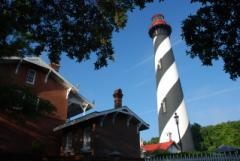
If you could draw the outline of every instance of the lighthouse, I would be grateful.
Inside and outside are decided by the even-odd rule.
[[[171,141],[175,141],[180,147],[182,151],[190,151],[194,149],[191,133],[190,125],[187,113],[180,81],[172,49],[170,39],[171,31],[171,26],[166,23],[164,19],[164,16],[160,14],[157,14],[152,17],[152,23],[149,30],[149,36],[153,39],[154,51],[156,81],[157,95],[157,102],[159,130],[159,142],[161,143]]]

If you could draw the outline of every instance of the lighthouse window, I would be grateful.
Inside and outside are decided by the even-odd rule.
[[[158,69],[161,69],[162,65],[162,60],[161,58],[158,62]]]
[[[167,109],[166,104],[166,100],[162,100],[164,101],[161,103],[162,112],[165,113],[166,113],[167,110],[166,107]]]

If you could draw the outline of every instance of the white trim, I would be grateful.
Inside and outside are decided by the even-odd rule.
[[[142,122],[146,127],[149,127],[149,125],[145,122],[131,110],[127,107],[126,106],[122,109],[126,109],[129,113],[127,113],[133,116],[138,120],[140,121],[138,122]]]
[[[142,125],[143,125],[147,128],[149,128],[149,125],[140,118],[133,112],[127,107],[125,106],[120,108],[108,110],[101,112],[89,114],[85,116],[79,118],[70,122],[60,125],[53,129],[53,131],[57,131],[66,127],[82,122],[86,120],[87,120],[97,117],[101,116],[103,117],[100,122],[100,126],[103,126],[104,121],[106,116],[109,114],[116,112],[123,113],[127,115],[135,117],[138,121],[142,123]]]
[[[20,66],[21,66],[22,60],[21,58],[16,68],[15,73],[16,74],[18,74]]]
[[[73,97],[70,97],[72,98],[67,98],[68,100],[68,106],[73,105],[71,104],[76,104],[77,105],[82,106],[81,100],[80,102],[77,98]],[[83,107],[81,107],[81,108],[82,108]]]
[[[137,133],[138,135],[139,131],[140,128],[143,124],[141,121],[137,126]]]
[[[87,108],[89,105],[89,103],[84,102],[80,105],[84,108]]]
[[[84,101],[89,103],[89,104],[92,108],[96,106],[94,105],[90,102],[84,97],[80,94],[78,93],[78,89],[75,87],[62,76],[51,67],[47,64],[39,57],[25,57],[23,58],[15,56],[10,56],[12,57],[4,57],[1,59],[8,61],[8,60],[15,61],[22,61],[33,64],[40,67],[50,70],[51,70],[55,77],[59,79],[61,84],[66,87],[68,88],[72,88],[72,90],[78,97],[83,99]]]
[[[76,91],[78,91],[76,87],[75,87],[61,75],[60,76],[59,72],[55,71],[55,69],[50,66],[43,61],[40,57],[25,57],[24,60],[25,61],[36,65],[47,69],[52,70],[52,71],[56,76],[62,80],[64,86],[69,87],[67,88],[72,88]]]
[[[88,108],[85,107],[81,109],[83,110],[83,116],[87,115],[86,114],[86,109]]]
[[[89,105],[88,103],[83,102],[81,106],[81,107],[83,111],[83,115],[84,117],[86,113],[85,113]]]
[[[129,127],[131,119],[134,117],[132,115],[128,117],[130,118],[127,119],[127,127]]]
[[[72,89],[72,87],[71,87],[67,89],[66,95],[66,99],[68,99],[68,97],[70,93],[70,92]]]
[[[50,68],[47,74],[46,74],[44,82],[47,83],[49,76],[51,72]]]

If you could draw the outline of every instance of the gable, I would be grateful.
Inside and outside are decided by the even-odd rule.
[[[77,119],[67,122],[66,123],[59,126],[55,128],[54,127],[54,131],[62,130],[62,129],[78,124],[83,123],[88,120],[95,119],[101,117],[100,125],[101,124],[103,124],[106,117],[106,116],[111,115],[113,115],[113,122],[119,113],[123,114],[127,116],[126,125],[127,123],[128,125],[132,118],[133,119],[137,120],[137,127],[139,131],[144,130],[149,128],[149,125],[145,122],[133,112],[127,107],[125,105],[124,107],[113,109],[108,110],[100,112],[94,112],[87,115],[81,117]]]
[[[27,57],[23,58],[17,57],[5,57],[1,59],[0,60],[1,69],[5,66],[10,66],[10,67],[12,71],[10,77],[13,82],[29,85],[25,83],[26,81],[27,70],[32,69],[36,71],[36,80],[35,80],[34,84],[37,83],[36,85],[30,85],[34,88],[33,89],[39,92],[39,91],[45,95],[45,94],[44,90],[55,89],[55,88],[60,89],[62,90],[61,99],[65,98],[64,99],[70,104],[68,105],[74,104],[74,107],[79,106],[76,108],[74,108],[73,112],[70,112],[69,117],[74,115],[90,109],[94,107],[94,105],[84,97],[78,93],[78,89],[75,87],[62,76],[54,69],[46,63],[39,57]],[[67,97],[70,95],[72,97]],[[73,109],[71,107],[70,111]],[[5,72],[0,72],[3,73]]]

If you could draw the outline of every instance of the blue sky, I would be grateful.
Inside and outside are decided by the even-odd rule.
[[[65,57],[62,56],[60,73],[74,85],[79,84],[79,92],[90,101],[95,101],[96,107],[91,112],[96,110],[99,111],[113,108],[113,99],[112,94],[115,89],[120,88],[123,90],[123,105],[126,105],[150,125],[150,129],[145,131],[141,132],[141,138],[148,140],[152,137],[158,136],[157,112],[156,99],[156,89],[153,53],[153,46],[152,41],[148,35],[148,29],[151,22],[150,20],[153,14],[160,13],[164,14],[166,22],[171,25],[173,31],[171,37],[171,41],[184,94],[189,117],[191,123],[195,122],[205,126],[227,121],[240,120],[240,103],[239,99],[240,87],[239,79],[235,81],[230,80],[228,75],[223,72],[221,61],[214,62],[214,66],[210,67],[202,66],[200,61],[196,59],[192,59],[185,55],[187,47],[181,37],[181,22],[190,14],[195,12],[199,5],[193,5],[188,2],[191,0],[166,0],[162,3],[157,2],[147,5],[146,8],[140,11],[137,9],[130,13],[126,28],[118,33],[114,33],[113,38],[113,44],[115,51],[115,62],[110,62],[108,67],[95,71],[93,64],[96,58],[92,55],[91,60],[79,64]]]

